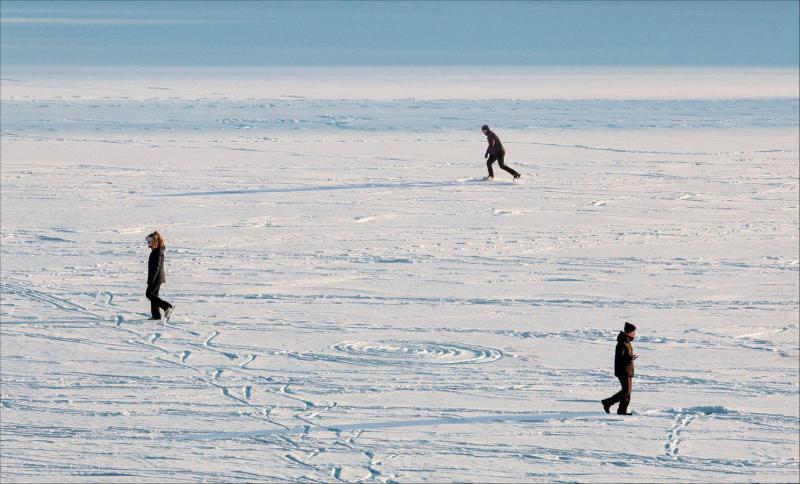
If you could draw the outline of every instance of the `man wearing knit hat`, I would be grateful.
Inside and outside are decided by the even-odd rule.
[[[492,165],[496,160],[500,168],[506,171],[512,175],[514,180],[519,179],[521,175],[513,169],[504,164],[505,151],[503,146],[496,134],[490,130],[488,125],[482,125],[482,133],[487,136],[488,146],[486,150],[485,155],[488,172],[487,180],[494,180],[494,174]]]
[[[617,343],[615,353],[615,363],[614,365],[615,373],[622,387],[621,390],[614,395],[601,401],[605,412],[610,414],[610,407],[616,403],[619,403],[617,414],[622,415],[631,415],[627,409],[630,402],[632,390],[632,379],[634,375],[634,362],[638,357],[633,351],[631,343],[635,338],[636,332],[636,326],[626,321],[623,329],[617,337]]]

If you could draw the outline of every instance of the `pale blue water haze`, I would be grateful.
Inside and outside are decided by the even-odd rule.
[[[760,128],[782,129],[798,127],[798,99],[637,101],[609,100],[416,100],[370,101],[287,98],[257,101],[207,100],[94,100],[2,101],[2,136],[11,139],[46,136],[103,135],[107,136],[167,134],[180,137],[205,133],[236,135],[264,139],[293,132],[314,135],[337,132],[408,132],[427,133],[472,132],[488,119],[498,120],[492,124],[505,130],[529,131],[538,129],[571,130],[621,129],[627,130],[732,128],[737,129]]]
[[[798,1],[722,2],[54,2],[1,1],[2,65],[189,66],[363,65],[710,65],[798,67]]]

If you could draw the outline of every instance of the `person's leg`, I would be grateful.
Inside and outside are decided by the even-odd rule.
[[[498,166],[509,173],[515,178],[519,177],[519,173],[504,164],[504,154],[500,154],[498,157]]]
[[[610,406],[615,404],[621,401],[624,395],[624,383],[623,388],[612,396],[608,398],[603,400],[604,406]],[[618,378],[622,384],[622,378],[618,377]]]
[[[158,298],[157,302],[160,309],[165,310],[171,307],[172,307],[172,305],[166,301],[160,298]]]
[[[495,177],[494,176],[492,164],[496,161],[497,158],[493,154],[488,157],[486,164],[488,171],[488,176],[491,178]]]
[[[159,297],[158,293],[160,289],[160,282],[156,291],[154,301],[160,309],[165,310],[171,307],[172,307],[172,305]]]
[[[631,398],[632,388],[632,378],[628,376],[629,377],[620,377],[620,382],[623,386],[622,391],[621,389],[622,396],[620,400],[620,404],[617,411],[618,414],[628,414],[628,406],[630,402]]]
[[[154,319],[161,319],[161,315],[159,310],[159,306],[158,302],[161,301],[158,297],[158,293],[160,288],[160,283],[153,284],[149,284],[147,287],[146,294],[147,299],[151,301],[151,314]]]

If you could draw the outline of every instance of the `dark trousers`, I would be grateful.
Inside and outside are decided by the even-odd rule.
[[[148,284],[146,292],[146,297],[151,301],[151,314],[154,319],[161,319],[161,314],[159,309],[167,310],[172,305],[158,297],[161,284],[160,281],[152,284]]]
[[[607,407],[619,402],[619,406],[617,412],[619,414],[627,413],[627,409],[631,399],[632,387],[632,377],[628,376],[617,376],[617,377],[622,387],[620,391],[604,401]]]
[[[501,153],[497,154],[491,154],[486,163],[488,171],[490,177],[494,177],[494,174],[492,164],[496,161],[498,162],[498,166],[512,175],[512,176],[516,177],[520,174],[504,164],[504,159],[505,153]]]

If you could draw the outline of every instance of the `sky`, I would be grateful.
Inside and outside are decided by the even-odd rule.
[[[277,2],[267,1],[235,2],[126,2],[0,1],[0,63],[5,66],[198,66],[204,67],[338,65],[464,65],[483,66],[590,65],[649,66],[654,65],[799,67],[800,13],[798,1],[624,2],[611,1],[513,2],[478,1],[458,2]]]

